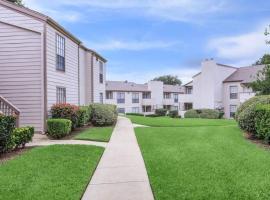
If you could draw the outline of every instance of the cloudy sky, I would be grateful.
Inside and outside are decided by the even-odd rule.
[[[24,0],[25,5],[30,8],[41,12],[53,18],[75,35],[89,47],[96,50],[108,59],[107,72],[109,80],[127,80],[142,83],[159,75],[167,74],[178,75],[185,82],[189,81],[190,77],[200,70],[200,62],[206,58],[213,58],[220,63],[229,64],[239,67],[251,64],[265,53],[270,50],[270,46],[266,46],[265,41],[264,30],[270,23],[270,1],[266,0],[170,0],[53,0]]]

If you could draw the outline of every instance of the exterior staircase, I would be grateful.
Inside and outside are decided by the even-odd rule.
[[[10,102],[2,96],[0,94],[0,114],[2,114],[8,116],[15,116],[16,118],[16,126],[19,127],[20,114],[20,110],[16,107]]]

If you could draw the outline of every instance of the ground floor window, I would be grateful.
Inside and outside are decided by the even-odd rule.
[[[171,110],[171,105],[163,105],[163,108],[167,110]]]
[[[103,93],[100,93],[100,103],[103,104]]]
[[[139,107],[132,107],[132,113],[139,113]]]
[[[152,107],[150,106],[142,106],[143,113],[144,112],[151,112],[152,111]]]
[[[125,108],[118,108],[118,113],[120,113],[124,114],[125,112]]]
[[[230,117],[233,118],[234,118],[237,108],[237,105],[230,105]]]
[[[174,110],[178,111],[178,106],[173,106],[172,105],[171,110],[176,111]]]
[[[193,104],[191,103],[184,103],[184,110],[188,110],[193,109]]]
[[[57,104],[62,103],[66,103],[66,88],[62,87],[56,87],[56,102]]]
[[[113,99],[113,92],[111,91],[106,91],[106,99]]]

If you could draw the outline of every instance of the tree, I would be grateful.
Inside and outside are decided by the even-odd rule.
[[[270,54],[265,54],[265,55],[254,63],[256,65],[261,65],[266,64],[264,65],[269,64],[270,64]]]
[[[23,6],[24,5],[22,1],[23,0],[8,0],[8,1],[16,4],[20,6]]]
[[[257,75],[257,80],[251,83],[250,82],[250,86],[253,90],[254,91],[258,92],[259,95],[269,95],[270,93],[270,65],[266,65],[263,70],[259,71]]]
[[[164,83],[164,84],[173,85],[181,85],[182,83],[182,81],[177,77],[179,76],[167,75],[163,75],[165,76],[160,76],[153,79],[153,81],[160,81]]]

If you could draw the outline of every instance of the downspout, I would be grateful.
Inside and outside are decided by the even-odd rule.
[[[78,104],[80,107],[80,44],[78,44]]]
[[[44,112],[43,116],[44,120],[43,132],[46,132],[47,130],[47,120],[48,116],[47,107],[47,25],[45,21],[44,25],[43,40],[43,63],[44,67],[43,74],[43,82],[44,86],[43,90],[44,94]]]
[[[93,104],[94,102],[94,73],[93,75],[94,72],[94,68],[93,70],[94,66],[94,53],[91,53],[91,100]]]

